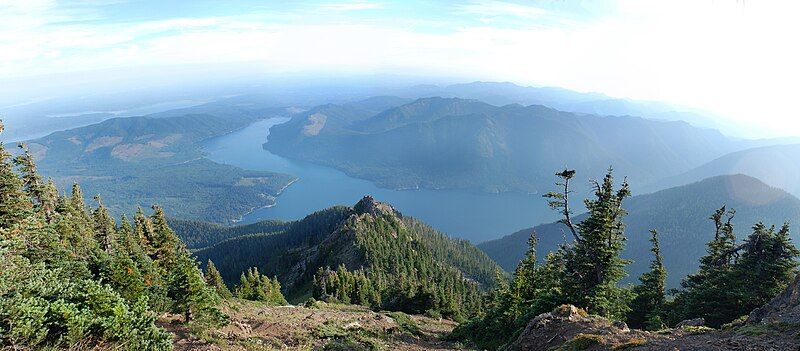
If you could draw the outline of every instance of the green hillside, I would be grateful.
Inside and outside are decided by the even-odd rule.
[[[479,291],[494,286],[495,272],[500,268],[484,254],[468,242],[451,238],[410,217],[404,217],[390,206],[366,197],[352,207],[334,207],[314,213],[301,220],[292,223],[284,230],[233,238],[194,253],[201,261],[212,260],[228,284],[235,282],[246,268],[253,266],[266,275],[278,277],[291,301],[310,296],[342,302],[365,304],[380,308],[422,313],[429,309],[452,316],[463,316],[478,311],[480,304]],[[354,285],[327,283],[321,292],[319,282],[322,276],[332,279],[355,279],[362,283]],[[360,292],[347,290],[355,286],[363,286]],[[454,305],[444,306],[438,304],[452,300]],[[364,294],[361,301],[358,294]]]
[[[726,137],[714,130],[696,128],[684,122],[660,121],[635,117],[596,116],[564,112],[538,105],[524,106],[515,104],[498,107],[475,100],[436,97],[422,99],[370,115],[373,111],[350,112],[358,103],[343,106],[329,105],[296,116],[288,123],[273,127],[265,148],[280,155],[338,168],[353,176],[370,180],[381,186],[391,188],[457,188],[495,192],[516,191],[536,193],[548,190],[551,183],[551,170],[561,168],[566,162],[571,167],[584,170],[582,177],[601,177],[609,165],[630,178],[632,184],[645,184],[681,173],[728,152],[740,149],[744,144]]]
[[[272,204],[276,195],[296,178],[290,175],[261,171],[250,171],[216,163],[204,158],[201,149],[202,141],[246,126],[257,119],[237,113],[222,117],[216,115],[198,114],[159,118],[146,117],[115,118],[97,124],[55,133],[27,143],[44,176],[53,178],[60,188],[67,188],[76,182],[81,182],[87,195],[102,194],[104,202],[114,214],[134,212],[138,206],[146,207],[156,202],[176,217],[206,220],[223,223],[230,223],[254,208]]]

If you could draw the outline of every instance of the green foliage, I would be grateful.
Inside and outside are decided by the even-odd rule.
[[[209,247],[228,239],[246,235],[262,234],[280,232],[286,230],[291,223],[278,220],[265,220],[250,224],[233,226],[227,226],[214,223],[200,221],[169,218],[168,221],[170,226],[186,245],[190,249],[199,249]]]
[[[0,348],[27,349],[58,348],[85,348],[97,344],[128,350],[170,350],[172,346],[170,334],[155,325],[156,313],[185,308],[200,316],[214,315],[224,318],[213,305],[218,299],[212,289],[207,287],[196,264],[179,241],[171,240],[169,228],[164,226],[163,213],[157,211],[152,218],[138,212],[133,225],[125,218],[117,225],[102,202],[94,209],[86,208],[80,188],[76,184],[70,197],[60,196],[51,183],[42,182],[27,148],[16,160],[18,176],[8,154],[0,143],[0,289]],[[166,240],[150,241],[158,237]]]
[[[467,241],[452,239],[417,220],[402,216],[392,210],[367,211],[365,206],[357,205],[352,208],[336,207],[316,212],[299,221],[288,223],[284,229],[276,232],[241,236],[223,241],[213,246],[194,252],[202,260],[212,260],[226,282],[236,281],[243,272],[252,267],[269,276],[278,276],[290,300],[303,301],[310,297],[332,302],[361,304],[378,309],[394,310],[438,316],[466,317],[478,311],[481,304],[481,290],[495,286],[494,272],[498,267],[484,254]],[[387,205],[376,203],[378,207]]]
[[[627,316],[627,324],[633,328],[655,331],[665,328],[665,302],[666,304],[665,292],[666,278],[667,274],[664,267],[659,244],[657,231],[651,230],[652,235],[651,240],[653,246],[651,250],[655,256],[651,264],[651,270],[641,275],[639,279],[641,283],[633,288],[633,292],[636,296],[631,303],[630,310]]]
[[[649,230],[654,229],[658,232],[665,267],[669,273],[666,287],[677,288],[684,277],[698,271],[700,258],[706,255],[706,244],[713,239],[714,231],[705,214],[711,214],[723,204],[738,211],[732,223],[738,227],[745,228],[759,222],[779,224],[785,221],[800,218],[800,200],[785,191],[770,186],[757,179],[742,175],[726,175],[652,193],[634,196],[626,200],[625,209],[629,212],[625,217],[627,239],[622,257],[634,261],[626,267],[630,276],[621,282],[636,284],[640,275],[651,270],[649,266],[652,257]],[[560,223],[548,223],[524,229],[499,239],[477,245],[507,271],[512,272],[525,255],[526,241],[533,230],[538,233],[540,261],[544,253],[557,250],[564,242],[565,232],[569,241],[573,241],[566,226]],[[800,239],[800,231],[792,231],[792,237],[795,242]],[[585,218],[585,214],[578,214],[578,209],[574,220],[579,221]]]
[[[670,322],[675,323],[690,317],[704,317],[708,326],[718,327],[763,305],[784,290],[797,272],[797,259],[800,255],[800,251],[794,246],[789,236],[789,226],[785,223],[778,231],[774,226],[768,227],[761,223],[754,225],[751,233],[741,244],[737,245],[732,220],[735,212],[722,207],[711,216],[716,228],[714,239],[708,243],[708,254],[701,259],[701,266],[698,272],[687,277],[683,282],[671,307]]]
[[[313,285],[313,298],[331,302],[362,304],[375,308],[419,314],[438,315],[451,318],[465,318],[481,311],[482,305],[480,286],[475,282],[464,279],[464,273],[478,272],[476,278],[486,281],[488,273],[483,270],[490,264],[478,264],[484,255],[474,255],[476,249],[449,240],[437,232],[428,230],[416,221],[400,217],[392,209],[364,210],[360,208],[380,207],[385,205],[372,202],[372,198],[365,198],[355,206],[355,214],[349,217],[333,235],[340,240],[332,240],[321,252],[327,253],[320,258],[323,263],[340,262],[336,271],[321,265],[314,276]],[[349,259],[340,255],[353,239],[357,249]],[[347,263],[354,266],[356,261],[361,268],[352,270],[347,268]]]
[[[260,274],[257,268],[251,268],[241,274],[240,281],[235,290],[234,295],[238,298],[263,302],[270,305],[285,305],[288,303],[281,292],[281,286],[276,277],[270,278],[264,275]]]
[[[228,298],[232,297],[232,294],[226,285],[220,273],[212,261],[208,260],[206,267],[205,280],[208,286],[214,289],[220,297],[224,298]]]

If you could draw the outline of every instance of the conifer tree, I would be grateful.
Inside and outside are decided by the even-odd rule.
[[[14,171],[14,166],[10,154],[5,150],[4,145],[0,142],[0,228],[9,229],[15,225],[20,223],[23,219],[32,213],[32,204],[29,198],[24,193],[22,180],[18,177]],[[0,135],[4,127],[2,121],[0,121]]]
[[[99,206],[93,211],[93,217],[95,235],[102,248],[108,253],[112,252],[113,247],[117,240],[116,235],[116,225],[114,220],[103,203],[101,197],[96,195],[95,200]]]
[[[608,317],[622,318],[627,313],[630,296],[628,291],[618,286],[619,281],[626,276],[625,267],[629,262],[619,257],[625,245],[624,225],[622,219],[626,213],[622,206],[623,200],[630,196],[628,184],[624,181],[619,189],[615,189],[611,167],[601,183],[593,181],[594,193],[595,198],[583,200],[589,213],[588,218],[577,224],[572,223],[569,205],[569,180],[575,176],[575,171],[566,170],[557,174],[564,181],[557,184],[565,189],[561,193],[551,192],[544,196],[550,199],[549,205],[565,216],[561,221],[565,224],[573,235],[575,243],[566,253],[564,284],[563,291],[571,302],[579,306],[587,308],[590,312]]]
[[[234,295],[238,298],[262,302],[273,305],[285,305],[287,302],[281,292],[281,287],[276,277],[271,279],[264,275],[260,274],[257,268],[252,267],[241,274],[240,283],[236,286]]]
[[[232,297],[232,294],[226,285],[220,273],[217,269],[214,263],[209,258],[207,265],[205,276],[205,280],[208,286],[216,290],[220,297],[224,298],[228,298]]]
[[[651,330],[659,330],[665,328],[664,310],[665,300],[665,290],[667,274],[663,264],[663,259],[661,255],[657,231],[651,229],[651,240],[652,246],[651,251],[655,254],[650,266],[650,271],[643,273],[639,278],[641,284],[633,288],[633,292],[636,296],[631,303],[631,309],[628,315],[628,323],[631,327],[635,328]]]

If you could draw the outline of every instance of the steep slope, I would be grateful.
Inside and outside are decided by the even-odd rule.
[[[713,176],[731,174],[745,174],[759,179],[770,185],[784,189],[796,196],[800,196],[800,143],[790,145],[779,145],[753,148],[728,154],[718,158],[682,174],[670,178],[655,185],[659,187],[663,187],[686,183]]]
[[[258,119],[237,113],[229,115],[197,114],[159,118],[144,117],[114,118],[97,124],[55,133],[28,143],[43,175],[53,178],[61,188],[67,188],[77,181],[82,184],[87,195],[103,194],[104,202],[115,215],[134,212],[138,206],[147,207],[158,203],[175,216],[225,223],[232,222],[253,208],[272,204],[275,196],[294,180],[293,176],[271,172],[245,170],[204,159],[201,149],[202,141],[246,126]]]
[[[434,98],[427,98],[390,109],[369,118],[351,117],[349,125],[331,124],[330,119],[342,122],[344,118],[322,118],[316,113],[298,116],[285,125],[273,127],[266,149],[282,155],[335,167],[354,176],[371,180],[381,186],[393,188],[465,188],[493,192],[515,191],[538,192],[548,188],[552,182],[552,171],[567,165],[582,170],[585,177],[600,177],[610,164],[631,179],[632,185],[643,184],[682,172],[740,147],[738,143],[713,130],[699,129],[682,122],[657,121],[634,117],[601,117],[564,112],[541,106],[508,105],[499,107],[473,100]]]
[[[211,246],[225,240],[232,238],[246,235],[263,234],[279,232],[287,229],[292,222],[277,220],[265,220],[254,223],[234,226],[227,226],[211,222],[170,218],[169,223],[170,226],[186,245],[190,249],[199,249]]]
[[[370,197],[366,197],[352,207],[335,207],[314,213],[301,220],[291,223],[285,230],[273,233],[243,236],[227,240],[205,249],[195,252],[200,261],[213,260],[227,282],[232,284],[247,267],[254,266],[267,275],[278,277],[291,299],[310,296],[313,277],[320,268],[341,266],[350,271],[356,271],[363,268],[371,277],[381,276],[387,282],[405,278],[407,284],[437,284],[453,286],[456,290],[463,289],[470,290],[474,282],[485,288],[494,286],[494,271],[500,268],[478,249],[466,241],[452,239],[412,218],[403,216],[389,205],[377,202]]]
[[[628,268],[630,282],[646,270],[651,259],[648,230],[653,229],[659,230],[663,255],[668,274],[668,286],[676,287],[684,275],[694,272],[698,265],[698,259],[705,254],[706,244],[713,236],[713,224],[708,218],[714,210],[724,205],[737,210],[734,222],[739,239],[744,238],[753,224],[761,220],[770,225],[780,225],[784,222],[800,218],[800,200],[784,191],[769,186],[754,178],[742,175],[711,177],[696,183],[631,198],[623,205],[629,214],[624,218],[628,240],[623,256],[634,261]],[[550,223],[522,230],[499,239],[477,245],[505,269],[510,271],[514,269],[526,250],[526,242],[532,230],[536,230],[539,240],[538,252],[543,253],[553,250],[560,244],[564,243],[566,228],[558,223]],[[800,240],[794,228],[793,240]]]

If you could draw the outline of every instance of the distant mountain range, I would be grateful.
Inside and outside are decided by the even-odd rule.
[[[625,116],[603,116],[569,113],[538,105],[524,106],[516,104],[497,106],[476,100],[453,98],[424,98],[408,103],[404,99],[380,97],[341,105],[323,105],[294,116],[290,122],[273,127],[265,148],[280,155],[338,168],[353,176],[370,180],[381,186],[391,188],[471,189],[492,192],[516,191],[534,193],[551,190],[554,172],[566,166],[580,170],[583,178],[599,177],[612,165],[618,174],[628,176],[635,188],[674,176],[728,153],[769,142],[731,139],[714,130],[694,127],[683,121],[667,121]]]
[[[800,144],[792,144],[790,145],[780,145],[752,148],[725,155],[684,173],[671,177],[652,186],[656,188],[661,188],[684,184],[715,175],[738,174],[745,174],[759,179],[772,186],[784,189],[796,196],[800,197]]]
[[[633,116],[665,120],[680,120],[685,121],[695,126],[719,129],[726,126],[720,123],[712,113],[691,108],[673,105],[661,102],[615,98],[599,93],[587,93],[554,87],[544,87],[522,86],[507,82],[477,82],[457,84],[445,86],[422,85],[413,88],[403,96],[428,97],[440,96],[479,100],[491,104],[500,106],[511,104],[534,105],[542,105],[563,111],[599,115]]]
[[[633,282],[643,272],[647,270],[651,258],[648,230],[653,229],[659,230],[663,257],[668,273],[668,284],[674,288],[684,276],[695,271],[699,264],[698,260],[705,252],[707,242],[713,238],[714,230],[713,223],[707,219],[716,209],[724,205],[737,211],[734,222],[738,239],[742,239],[748,235],[752,225],[762,220],[765,224],[779,226],[787,221],[794,221],[800,218],[800,200],[787,192],[767,185],[757,179],[743,175],[713,177],[699,182],[630,198],[623,206],[629,213],[624,219],[628,240],[623,256],[634,261],[627,269],[630,274],[628,281]],[[513,270],[527,249],[526,241],[534,229],[539,239],[538,253],[540,258],[565,242],[566,227],[558,222],[521,230],[499,239],[477,245],[507,271]],[[798,222],[792,228],[794,243],[800,242]],[[577,215],[576,221],[584,217]]]
[[[53,178],[61,188],[67,188],[76,182],[80,182],[87,197],[102,193],[104,203],[116,214],[135,212],[138,206],[147,207],[157,203],[177,217],[199,219],[224,223],[230,223],[254,208],[270,204],[281,190],[296,179],[291,175],[270,172],[245,170],[213,162],[205,158],[200,150],[202,141],[244,127],[258,119],[244,114],[221,115],[191,114],[164,118],[143,117],[113,118],[97,124],[59,132],[27,142],[44,176]]]

